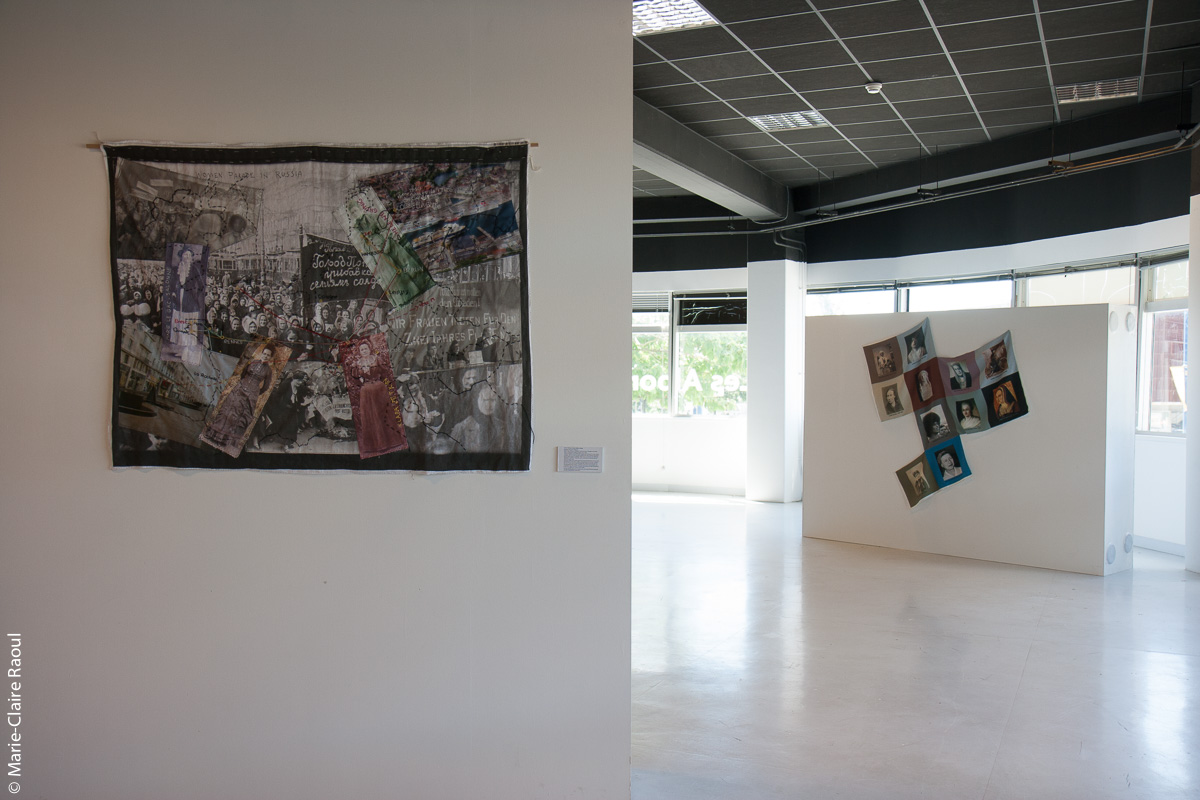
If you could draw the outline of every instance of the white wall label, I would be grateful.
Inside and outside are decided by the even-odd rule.
[[[564,472],[603,473],[603,447],[557,447],[558,462],[557,471]]]

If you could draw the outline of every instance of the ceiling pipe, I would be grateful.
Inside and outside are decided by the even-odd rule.
[[[879,207],[840,213],[836,216],[819,217],[794,223],[761,227],[756,229],[711,231],[633,234],[633,238],[674,238],[700,236],[720,236],[774,233],[805,228],[833,221],[849,219],[913,207],[946,200],[977,195],[999,190],[1027,185],[1083,172],[1147,160],[1178,152],[1199,129],[1197,124],[1174,145],[1141,153],[1079,165],[1070,165],[1049,173],[1009,181],[999,184],[932,196],[919,196],[914,199]],[[1195,148],[1197,144],[1193,143],[1188,147]]]

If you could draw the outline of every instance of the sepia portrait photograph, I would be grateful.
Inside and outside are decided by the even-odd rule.
[[[896,419],[912,412],[912,406],[905,381],[901,380],[894,380],[875,385],[873,389],[876,403],[881,420]]]
[[[923,499],[938,491],[939,485],[932,476],[926,456],[922,455],[895,472],[911,509]]]
[[[900,354],[898,342],[895,337],[863,347],[868,365],[871,382],[876,383],[896,377],[902,372],[903,362]]]

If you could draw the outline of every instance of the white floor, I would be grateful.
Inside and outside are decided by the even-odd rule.
[[[1183,570],[1180,557],[1136,549],[1134,571],[1104,578],[801,538],[799,505],[762,504],[715,496],[635,494],[633,504],[633,800],[758,800],[762,798],[1081,798],[1200,798],[1200,576]]]

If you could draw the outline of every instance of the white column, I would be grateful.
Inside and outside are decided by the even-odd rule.
[[[800,500],[802,491],[802,446],[805,265],[794,261],[780,260],[748,263],[748,342],[747,346],[748,390],[746,499],[775,502],[794,502]]]
[[[1200,154],[1193,150],[1190,216],[1189,296],[1188,307],[1187,376],[1185,390],[1188,411],[1186,423],[1185,538],[1185,566],[1189,571],[1200,572]]]

